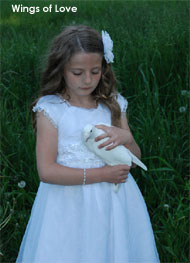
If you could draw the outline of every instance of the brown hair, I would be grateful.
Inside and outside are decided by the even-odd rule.
[[[47,95],[59,94],[63,94],[65,91],[65,83],[63,75],[63,70],[65,65],[75,53],[83,51],[89,53],[97,53],[101,54],[103,58],[102,63],[102,75],[97,88],[93,91],[92,95],[96,103],[103,103],[111,110],[111,115],[112,125],[120,127],[121,111],[119,105],[115,99],[116,93],[115,89],[116,79],[114,73],[110,64],[107,64],[104,58],[104,48],[101,36],[97,31],[87,26],[80,25],[78,26],[69,26],[64,29],[53,41],[50,49],[46,67],[42,74],[42,79],[40,95],[38,99],[33,102],[31,106],[33,107],[36,103],[40,97]],[[35,115],[32,111],[33,126],[36,127],[35,120]]]

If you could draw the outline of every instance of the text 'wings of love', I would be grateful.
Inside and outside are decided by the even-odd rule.
[[[58,6],[56,3],[54,6],[51,4],[47,6],[42,7],[36,6],[25,6],[21,4],[17,4],[13,5],[12,3],[12,11],[15,13],[19,13],[19,12],[23,13],[27,13],[32,14],[39,13],[41,11],[45,13],[49,13],[53,12],[58,13],[67,13],[71,12],[72,13],[76,13],[77,11],[77,7],[75,6]]]

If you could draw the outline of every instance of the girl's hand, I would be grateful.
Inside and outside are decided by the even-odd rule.
[[[130,170],[131,167],[127,165],[122,165],[108,166],[109,165],[102,167],[102,182],[106,182],[118,184],[121,183],[125,183],[127,178],[128,178],[128,174]]]
[[[110,150],[114,148],[119,145],[130,145],[132,142],[133,138],[131,133],[129,130],[123,129],[113,126],[110,127],[105,125],[96,125],[95,127],[99,129],[102,129],[105,133],[95,138],[95,140],[96,142],[103,139],[107,137],[109,137],[109,139],[103,143],[99,145],[99,147],[100,149],[106,146],[106,150]]]

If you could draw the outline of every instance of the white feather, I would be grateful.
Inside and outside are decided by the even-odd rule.
[[[108,139],[106,138],[101,140],[97,142],[95,140],[96,137],[104,133],[103,129],[99,129],[94,126],[90,124],[88,124],[84,127],[83,132],[83,139],[84,143],[88,148],[91,151],[101,158],[102,158],[105,163],[111,166],[118,165],[122,165],[122,164],[130,166],[134,163],[139,166],[143,169],[147,171],[147,167],[133,154],[130,151],[130,150],[125,147],[121,145],[120,145],[109,151],[105,150],[106,147],[99,149],[98,146]],[[114,184],[114,191],[117,192],[118,190],[118,185]],[[105,124],[109,127],[110,125]]]

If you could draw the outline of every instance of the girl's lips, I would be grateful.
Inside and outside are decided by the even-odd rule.
[[[92,87],[84,87],[81,89],[87,90],[91,88]]]

